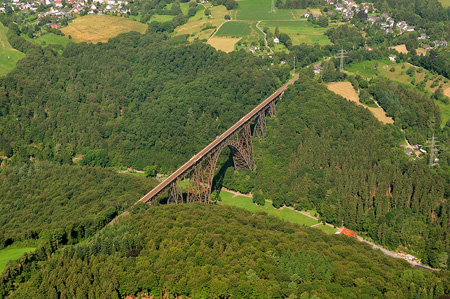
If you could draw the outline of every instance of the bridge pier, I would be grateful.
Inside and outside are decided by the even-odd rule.
[[[255,165],[253,150],[252,137],[265,138],[267,129],[266,124],[267,116],[273,116],[276,112],[276,103],[281,97],[289,85],[294,83],[298,79],[298,75],[266,99],[241,119],[192,158],[166,179],[139,200],[140,202],[151,203],[155,203],[156,198],[168,190],[169,196],[167,203],[202,202],[209,203],[211,192],[214,173],[219,156],[222,150],[227,146],[231,149],[235,170],[247,170],[254,171]],[[189,177],[189,182],[187,195],[184,199],[180,184],[181,180],[186,177]],[[252,133],[250,123],[256,121]]]

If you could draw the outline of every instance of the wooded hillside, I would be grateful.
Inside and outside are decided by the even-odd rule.
[[[128,217],[122,219],[120,223],[109,227],[88,241],[65,249],[41,264],[31,263],[33,256],[28,256],[21,261],[22,265],[10,268],[3,277],[3,284],[0,290],[6,290],[9,285],[8,276],[10,272],[21,272],[16,281],[29,280],[20,284],[20,288],[12,294],[11,298],[61,298],[90,297],[121,298],[127,295],[137,295],[148,292],[156,296],[186,296],[198,298],[324,298],[379,297],[394,298],[435,297],[449,291],[449,282],[445,272],[433,272],[415,271],[403,261],[390,258],[353,239],[345,236],[327,235],[316,230],[303,228],[263,214],[252,215],[248,212],[231,207],[194,204],[149,207],[142,204]]]

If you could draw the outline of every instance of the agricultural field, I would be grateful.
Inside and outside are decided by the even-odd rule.
[[[27,252],[33,251],[37,248],[33,247],[7,247],[7,248],[0,250],[0,273],[2,272],[9,261],[14,260],[20,258],[23,254]]]
[[[7,28],[0,23],[0,77],[4,76],[12,70],[16,66],[17,62],[25,56],[25,54],[16,50],[12,48],[7,39]]]
[[[294,45],[298,45],[303,43],[310,44],[315,44],[326,45],[331,43],[327,36],[323,34],[331,27],[324,28],[320,27],[316,27],[309,22],[304,19],[300,21],[267,21],[261,22],[260,27],[262,28],[267,27],[272,31],[270,32],[275,32],[275,28],[278,27],[280,32],[288,34],[291,38]]]
[[[393,119],[386,116],[385,112],[379,107],[370,107],[361,103],[360,103],[358,95],[350,82],[337,82],[333,83],[327,84],[327,88],[337,94],[340,95],[348,100],[352,101],[358,104],[363,106],[372,112],[373,115],[380,121],[385,124],[388,123],[394,123]]]
[[[225,23],[224,23],[216,33],[214,37],[225,37],[242,38],[242,42],[256,42],[264,37],[262,32],[256,28],[256,23],[240,21],[230,21]]]
[[[442,3],[440,4],[442,4],[444,8],[450,7],[450,0],[440,0],[438,1]]]
[[[243,1],[238,1],[239,5],[236,18],[238,20],[256,21],[261,20],[299,20],[301,13],[299,14],[297,10],[281,9],[275,9],[275,12],[271,13],[271,0],[241,0]]]
[[[212,37],[207,43],[214,47],[215,49],[220,50],[221,50],[227,53],[231,52],[235,49],[235,45],[239,40],[240,42],[241,38],[227,37]]]
[[[406,49],[406,45],[404,44],[400,45],[394,46],[389,48],[392,49],[393,49],[400,53],[407,54],[408,54],[409,51]]]
[[[278,209],[274,208],[272,204],[268,202],[263,206],[257,205],[252,202],[252,198],[244,196],[234,196],[234,194],[221,190],[220,195],[222,204],[227,205],[233,206],[248,210],[254,213],[263,211],[270,215],[275,216],[285,221],[300,224],[298,225],[310,226],[318,223],[318,221],[297,212],[290,209],[284,208]]]
[[[230,21],[223,24],[215,35],[215,36],[222,37],[241,37],[250,35],[252,30],[251,31],[250,24],[246,22],[234,21]]]
[[[148,27],[147,25],[131,20],[125,18],[102,15],[87,15],[75,19],[66,27],[60,30],[67,36],[71,36],[73,41],[80,42],[96,43],[101,42],[105,42],[121,33],[136,31],[144,34]]]

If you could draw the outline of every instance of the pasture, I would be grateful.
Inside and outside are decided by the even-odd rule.
[[[0,23],[0,77],[3,77],[13,69],[14,69],[18,61],[23,58],[25,54],[16,50],[12,48],[7,39],[7,28]]]
[[[238,20],[256,21],[261,20],[299,20],[299,15],[297,11],[298,10],[280,9],[280,10],[276,8],[272,14],[271,9],[271,0],[241,0],[243,1],[238,1],[239,5],[236,18]]]
[[[247,36],[251,34],[251,31],[250,24],[246,22],[234,21],[230,21],[223,24],[215,35],[215,36],[222,37],[242,37]]]
[[[244,196],[234,196],[232,193],[221,190],[220,195],[223,204],[237,207],[248,210],[254,213],[263,211],[270,215],[275,216],[283,220],[305,226],[310,226],[318,223],[318,221],[292,210],[287,208],[282,208],[278,209],[274,208],[272,204],[268,202],[263,206],[257,205],[252,202],[252,198]]]
[[[68,27],[62,28],[61,31],[67,36],[71,35],[73,41],[80,42],[96,43],[101,42],[105,42],[121,33],[136,31],[144,34],[148,27],[147,25],[125,18],[102,15],[87,15],[75,19],[70,23]]]
[[[327,36],[323,34],[330,28],[316,27],[309,22],[304,19],[300,21],[267,21],[261,22],[260,26],[261,28],[268,27],[271,32],[275,32],[275,28],[278,27],[281,33],[285,33],[289,35],[294,45],[299,45],[303,43],[310,44],[315,44],[326,45],[331,43]]]
[[[175,35],[181,35],[188,34],[193,39],[197,38],[201,40],[203,39],[207,40],[214,32],[224,21],[217,19],[201,19],[203,20],[191,21],[181,26],[180,26],[175,29]]]
[[[31,247],[7,247],[7,248],[0,250],[0,272],[2,272],[7,264],[10,260],[14,260],[20,258],[24,253],[32,251],[36,249],[37,248]]]
[[[207,42],[217,50],[221,50],[227,53],[231,52],[234,50],[235,44],[242,38],[226,37],[217,37],[215,36]]]
[[[379,107],[373,108],[375,107],[369,107],[361,103],[360,103],[358,94],[355,91],[353,87],[350,82],[337,82],[333,83],[327,84],[327,88],[337,94],[340,95],[348,100],[352,101],[366,108],[380,121],[385,124],[388,123],[394,123],[392,118],[386,116],[385,112]]]

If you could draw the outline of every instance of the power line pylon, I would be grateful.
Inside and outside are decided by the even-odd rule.
[[[429,166],[430,170],[433,166],[439,166],[439,165],[437,157],[437,150],[438,144],[439,142],[435,136],[434,132],[435,124],[436,126],[436,121],[434,117],[431,117],[429,121],[429,127],[433,132],[432,138],[428,140],[429,145],[430,149],[429,158]]]
[[[345,54],[349,53],[347,51],[343,50],[343,47],[342,49],[338,51],[338,55],[335,57],[340,59],[340,71],[343,71],[344,65],[344,57],[349,57]]]

